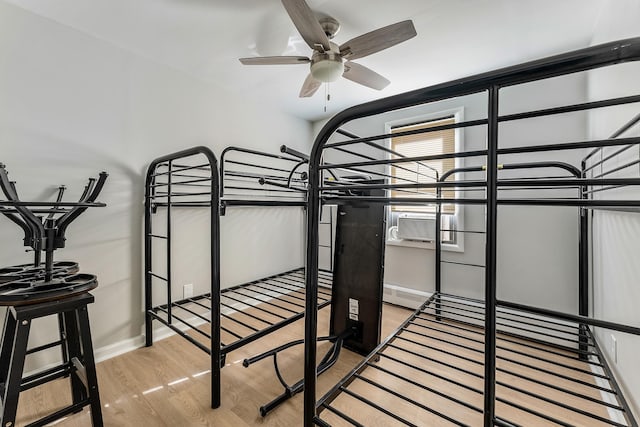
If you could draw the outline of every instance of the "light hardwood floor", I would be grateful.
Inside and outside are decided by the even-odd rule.
[[[241,365],[243,359],[289,341],[304,337],[302,320],[227,355],[227,365],[222,371],[222,406],[214,411],[210,407],[209,356],[180,337],[175,336],[155,343],[152,347],[139,349],[98,364],[97,369],[105,426],[229,426],[237,427],[252,426],[300,426],[302,422],[302,394],[297,395],[263,419],[257,409],[284,391],[276,379],[271,357],[246,368]],[[70,400],[67,381],[59,380],[25,392],[20,396],[18,425],[25,425],[60,407],[67,405]],[[356,365],[362,357],[344,349],[339,360],[334,367],[318,378],[318,398]],[[280,367],[286,379],[292,383],[302,377],[303,347],[298,346],[283,353],[279,358]],[[383,312],[383,337],[392,332],[412,311],[385,304]],[[55,425],[70,427],[90,425],[89,412],[85,411],[61,421]],[[327,335],[329,308],[325,308],[319,314],[319,334]],[[327,343],[319,345],[319,353],[323,354],[328,348]]]
[[[303,320],[298,322],[229,354],[226,367],[222,371],[222,407],[215,410],[210,409],[210,387],[209,356],[183,339],[176,336],[98,364],[98,375],[105,426],[302,426],[302,394],[298,394],[263,419],[257,409],[284,391],[276,379],[271,359],[266,359],[244,369],[243,359],[303,336]],[[349,389],[399,414],[416,425],[425,426],[451,425],[423,408],[433,409],[471,426],[483,425],[481,412],[451,402],[445,396],[453,396],[477,408],[482,408],[482,393],[473,390],[482,390],[482,329],[470,327],[460,329],[456,322],[436,322],[433,316],[423,315],[400,335],[400,347],[392,346],[383,351],[384,356],[350,385]],[[571,368],[589,369],[583,362],[549,354],[543,346],[537,348],[523,347],[520,338],[506,341],[499,340],[498,362],[497,415],[523,426],[545,426],[551,423],[504,403],[504,399],[561,419],[571,425],[590,427],[603,424],[573,411],[564,410],[553,402],[571,405],[604,418],[608,416],[606,409],[600,405],[540,386],[534,381],[541,380],[599,399],[598,390],[568,380],[574,377],[587,385],[594,382],[592,375]],[[70,402],[67,381],[60,380],[23,393],[20,399],[18,425],[24,425]],[[366,426],[382,426],[401,425],[343,392],[333,403],[333,407],[356,418]],[[318,399],[363,358],[344,349],[338,363],[318,379]],[[303,346],[299,346],[283,352],[279,358],[281,371],[291,384],[302,377]],[[410,315],[412,311],[385,304],[383,312],[383,336],[388,335]],[[62,421],[56,425],[73,427],[91,425],[86,411]],[[327,334],[329,309],[322,309],[319,316],[319,335]],[[326,409],[321,417],[337,427],[346,424]],[[382,384],[398,393],[395,398],[366,381]],[[547,401],[531,398],[514,387],[546,397]],[[432,387],[438,394],[418,388],[411,381]],[[319,345],[319,359],[328,348],[326,342]],[[399,395],[409,397],[419,404],[409,404]],[[441,379],[446,377],[460,382],[457,386]],[[539,356],[552,362],[537,361],[530,356]],[[396,370],[403,379],[388,374]],[[453,363],[457,369],[447,368],[446,363]],[[566,375],[564,380],[553,373]]]

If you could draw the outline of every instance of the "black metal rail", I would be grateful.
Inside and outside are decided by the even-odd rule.
[[[224,208],[231,206],[304,206],[306,193],[306,171],[296,171],[300,159],[235,147],[225,148],[219,176],[217,159],[208,147],[195,147],[158,158],[151,163],[147,171],[145,193],[145,331],[147,347],[153,344],[153,321],[165,326],[211,356],[211,404],[214,409],[220,406],[220,372],[228,353],[296,321],[305,315],[304,269],[293,270],[220,290],[220,216]],[[210,234],[211,284],[208,292],[185,299],[176,299],[172,289],[172,236],[174,232],[172,222],[178,208],[207,208],[210,215]],[[330,305],[332,274],[320,270],[318,280],[323,287],[319,292],[317,303],[320,308]],[[165,214],[162,222],[154,225],[154,215],[160,208]],[[152,264],[154,259],[162,259],[161,263]],[[155,302],[154,296],[163,301],[159,304]]]
[[[172,209],[188,205],[209,207],[210,223],[210,287],[211,307],[220,307],[220,230],[218,168],[217,159],[210,149],[202,145],[160,157],[151,162],[147,170],[145,185],[145,258],[144,262],[145,280],[145,339],[147,347],[153,345],[153,320],[159,320],[176,332],[182,332],[174,323],[174,300],[172,292],[172,249]],[[214,409],[220,406],[220,371],[222,367],[222,359],[220,329],[213,327],[210,332],[207,348],[211,349],[211,405]],[[154,284],[163,288],[166,301],[165,307],[166,321],[162,322],[161,318],[154,309]],[[165,246],[164,271],[160,273],[154,270],[153,259],[154,241],[162,241]],[[166,222],[153,227],[153,215],[160,208],[166,208]],[[215,325],[220,325],[220,310],[211,310],[210,322]],[[178,197],[179,201],[174,201],[173,191],[182,194],[193,192],[193,195]],[[189,341],[197,345],[202,344],[189,336]],[[159,232],[160,225],[164,225],[163,229]]]
[[[484,332],[485,304],[481,301],[434,293],[407,321],[337,385],[318,401],[318,409],[330,409],[319,414],[319,425],[330,425],[339,418],[351,425],[368,425],[374,416],[383,424],[386,417],[397,420],[421,420],[417,425],[436,425],[433,415],[457,425],[479,425],[483,417],[482,400],[485,393],[481,387],[484,377]],[[625,416],[629,415],[629,410],[598,347],[594,346],[589,360],[581,361],[574,341],[566,341],[562,351],[556,351],[558,336],[551,342],[544,331],[550,325],[560,324],[567,328],[578,329],[580,324],[548,316],[530,317],[525,311],[497,308],[496,319],[503,324],[496,329],[496,357],[500,364],[496,369],[496,384],[495,399],[502,409],[497,411],[497,417],[512,425],[518,425],[506,411],[513,411],[533,425],[548,422],[560,425],[600,425],[623,426],[628,425],[608,418],[606,414],[609,409]],[[362,381],[377,388],[376,394],[370,394]],[[596,343],[591,332],[586,331],[588,341]],[[469,320],[468,311],[475,312],[479,316]],[[590,379],[597,376],[604,385],[599,385]],[[513,333],[513,326],[520,326],[518,333]],[[440,399],[447,404],[434,405]],[[440,306],[449,308],[445,314]],[[533,319],[526,323],[520,319]],[[549,407],[555,415],[549,415]]]
[[[302,318],[304,314],[304,284],[304,269],[300,268],[220,290],[221,304],[221,349],[222,359],[228,353]],[[150,315],[156,320],[175,331],[179,335],[189,340],[206,353],[211,354],[211,348],[206,340],[210,339],[209,317],[212,305],[210,292],[165,304],[154,306],[150,309]],[[318,307],[323,308],[330,304],[332,275],[326,271],[320,271],[319,278],[323,284],[318,296]]]
[[[445,420],[456,425],[513,426],[523,421],[510,420],[509,408],[531,426],[546,423],[561,425],[638,425],[606,364],[590,328],[599,327],[640,335],[640,325],[625,325],[589,317],[587,212],[597,209],[638,211],[640,199],[627,192],[616,193],[617,188],[639,188],[638,158],[618,162],[620,155],[640,146],[640,137],[622,135],[638,122],[637,118],[609,138],[577,141],[543,141],[505,148],[500,125],[518,126],[519,122],[640,102],[639,94],[503,115],[498,112],[503,88],[640,59],[640,37],[604,44],[418,90],[352,107],[334,116],[318,134],[309,160],[306,280],[304,427],[331,425],[333,419],[351,425],[369,425],[366,415],[408,425],[438,425]],[[486,209],[484,263],[475,263],[485,269],[485,293],[483,302],[442,294],[440,266],[441,261],[440,222],[436,220],[436,293],[405,324],[318,402],[316,394],[318,229],[317,221],[322,203],[356,203],[363,202],[390,205],[435,205],[437,214],[442,204],[483,205]],[[579,213],[578,314],[563,313],[497,300],[497,237],[499,205],[576,207]],[[363,119],[371,120],[388,112],[405,109],[415,117],[414,107],[469,95],[485,96],[486,116],[439,127],[408,131],[406,135],[453,129],[486,133],[487,149],[403,157],[391,156],[382,141],[398,134],[356,135],[343,131],[345,125]],[[454,158],[483,165],[473,167],[485,176],[474,181],[437,179],[395,180],[381,184],[360,185],[343,178],[346,172],[356,170],[378,176],[413,164]],[[532,170],[530,163],[504,169],[499,160],[534,153],[570,173],[567,177],[530,176],[502,178],[502,169]],[[557,162],[553,153],[594,149],[579,166]],[[362,197],[360,191],[377,189],[403,191],[402,197]],[[505,197],[506,190],[526,190],[534,194],[527,196]],[[624,423],[608,417],[608,409],[621,414]],[[456,191],[456,197],[442,198],[443,188]],[[438,387],[445,382],[458,391],[451,393]],[[342,162],[321,163],[325,157],[346,159]],[[548,394],[552,390],[565,398],[551,399]],[[599,397],[599,393],[609,394],[614,403]],[[613,151],[598,156],[607,147]],[[484,196],[474,196],[475,191],[483,191]],[[347,136],[330,141],[333,135]],[[379,130],[379,126],[358,126]]]
[[[239,147],[226,147],[221,154],[220,175],[220,192],[222,211],[223,216],[227,207],[236,206],[304,206],[306,198],[306,190],[307,172],[303,168],[308,162],[304,155],[283,145],[281,149],[282,154],[275,154]]]

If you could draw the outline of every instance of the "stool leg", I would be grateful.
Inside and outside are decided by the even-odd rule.
[[[92,421],[93,427],[103,427],[102,415],[97,378],[92,342],[87,307],[86,305],[81,307],[77,311],[80,336],[83,352],[83,362],[85,367],[91,411]]]
[[[0,349],[0,383],[4,384],[7,380],[12,351],[15,339],[16,323],[17,323],[14,316],[9,307],[7,307],[5,317],[2,336],[2,341]]]
[[[60,341],[65,342],[66,338],[66,333],[64,325],[64,318],[62,313],[58,313],[57,315],[58,319],[59,331]],[[66,345],[63,344],[61,347],[61,355],[63,363],[65,363],[69,362],[69,359]]]
[[[63,333],[66,338],[65,345],[66,351],[64,351],[69,359],[63,362],[72,362],[73,358],[77,358],[81,363],[83,359],[82,354],[78,320],[76,310],[74,310],[61,313],[63,320]],[[72,399],[73,403],[76,404],[84,400],[88,397],[88,392],[85,388],[83,383],[79,377],[72,373],[70,376],[70,380]],[[83,411],[80,408],[78,412]]]
[[[31,319],[22,319],[16,314],[17,323],[14,328],[15,330],[8,371],[4,392],[2,397],[3,401],[2,416],[1,415],[0,426],[9,427],[15,426],[15,421],[19,395],[27,348]],[[3,342],[3,351],[5,350]]]

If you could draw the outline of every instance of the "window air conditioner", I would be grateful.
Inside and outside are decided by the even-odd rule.
[[[425,216],[403,215],[398,216],[398,226],[397,235],[398,239],[425,241],[435,241],[435,225],[436,221],[434,216]]]

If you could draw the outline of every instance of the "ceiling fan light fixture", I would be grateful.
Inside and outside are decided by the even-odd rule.
[[[299,94],[301,98],[311,97],[324,82],[334,82],[342,77],[363,86],[378,90],[382,90],[390,84],[389,80],[372,70],[353,61],[384,50],[415,37],[417,33],[411,19],[385,26],[353,38],[339,45],[331,41],[340,28],[340,23],[334,18],[323,13],[314,12],[307,3],[308,0],[280,0],[301,37],[313,52],[311,57],[299,56],[262,56],[250,58],[240,58],[241,63],[247,65],[273,65],[310,63],[310,72],[304,82]]]
[[[334,60],[326,59],[311,63],[311,74],[313,78],[321,82],[333,82],[339,79],[342,75],[344,71],[344,65],[342,60]]]

